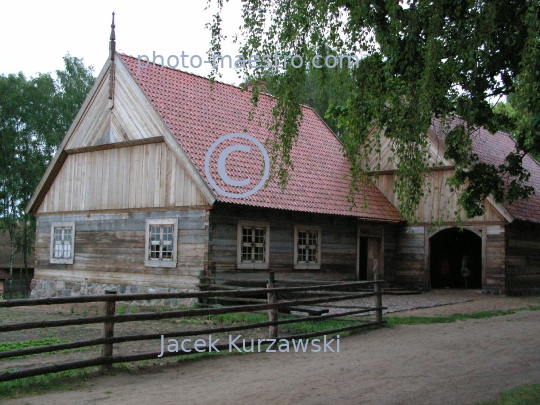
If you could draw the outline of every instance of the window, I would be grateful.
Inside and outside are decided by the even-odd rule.
[[[50,258],[50,263],[65,264],[73,264],[74,260],[75,222],[53,222],[51,225],[51,235]]]
[[[146,219],[146,251],[145,265],[152,267],[176,267],[177,263],[177,246],[178,224],[178,218],[171,219]]]
[[[294,269],[320,269],[320,265],[321,251],[320,247],[321,243],[321,231],[320,227],[314,226],[307,226],[295,225],[294,230]]]
[[[269,223],[239,221],[237,235],[238,250],[237,255],[237,268],[242,269],[267,269],[269,266]]]

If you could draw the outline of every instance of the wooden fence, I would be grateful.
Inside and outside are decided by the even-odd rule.
[[[0,360],[18,356],[31,355],[101,345],[101,353],[99,357],[1,373],[0,382],[44,374],[95,366],[100,366],[104,369],[110,369],[114,363],[118,363],[156,359],[160,353],[152,352],[127,355],[113,355],[114,344],[128,342],[180,337],[186,337],[269,327],[269,338],[276,338],[288,340],[302,339],[383,325],[381,284],[385,281],[369,281],[276,288],[273,273],[269,272],[269,283],[266,288],[168,293],[128,294],[118,295],[115,290],[109,290],[103,295],[0,301],[0,308],[6,308],[61,304],[102,303],[102,315],[87,317],[6,324],[0,324],[0,332],[6,332],[74,325],[103,324],[103,333],[101,338],[0,352]],[[121,336],[114,336],[114,325],[118,323],[181,318],[234,313],[262,311],[268,311],[269,321],[196,330]],[[175,298],[220,299],[233,300],[237,299],[248,300],[247,304],[222,307],[211,307],[198,309],[173,310],[156,313],[140,313],[116,315],[116,303],[120,302]],[[280,336],[278,332],[279,325],[290,324],[301,322],[322,320],[369,313],[375,313],[375,320],[322,331],[284,336]],[[302,316],[290,319],[278,319],[278,310],[290,310],[305,305],[317,305],[367,297],[375,297],[374,307],[357,307],[345,312],[306,317]],[[176,356],[194,354],[190,351],[179,350],[178,352],[165,352],[162,357]],[[295,299],[278,300],[279,294],[303,294]],[[267,295],[266,301],[246,297],[255,295]],[[226,350],[230,345],[223,344],[212,346],[218,350]],[[207,346],[198,348],[200,352],[209,352],[212,348]]]

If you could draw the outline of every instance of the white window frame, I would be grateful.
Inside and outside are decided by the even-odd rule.
[[[75,222],[51,222],[50,245],[50,263],[61,264],[74,264],[75,226]],[[55,230],[61,228],[66,229],[71,228],[70,253],[70,257],[68,258],[63,257],[61,258],[54,257],[55,245]]]
[[[294,225],[294,269],[321,269],[321,248],[322,244],[321,233],[321,226],[314,226]],[[300,231],[313,232],[318,232],[317,241],[317,262],[298,262],[298,234]]]
[[[145,266],[150,267],[177,267],[178,237],[178,218],[152,219],[146,219],[145,244]],[[172,259],[149,259],[150,251],[150,227],[153,226],[173,226],[172,257]]]
[[[240,221],[239,220],[237,230],[237,269],[269,269],[270,240],[270,224],[266,222]],[[250,262],[242,261],[243,232],[243,228],[247,228],[265,228],[264,258],[264,262],[256,262],[252,261]]]

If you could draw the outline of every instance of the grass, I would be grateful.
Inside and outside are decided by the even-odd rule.
[[[508,391],[499,395],[498,400],[483,402],[477,405],[536,405],[540,404],[540,384],[534,384],[516,388]]]
[[[42,338],[44,339],[33,340],[29,340],[18,342],[0,342],[0,352],[5,351],[17,350],[26,348],[30,347],[34,347],[50,345],[65,343],[70,342],[67,340],[63,340],[55,338]]]
[[[62,339],[55,338],[41,338],[43,339],[21,341],[17,342],[0,342],[0,352],[23,349],[32,347],[36,347],[67,343],[71,341]],[[67,353],[71,350],[76,351],[81,351],[90,350],[99,346],[90,346],[73,349],[69,349],[44,353],[33,355],[29,355],[17,356],[4,359],[0,359],[0,362],[15,359],[19,359],[31,356],[48,355],[58,353]]]
[[[70,370],[56,373],[24,378],[16,380],[4,382],[0,382],[0,399],[15,398],[21,395],[35,395],[44,394],[53,391],[73,390],[81,387],[83,382],[100,374],[98,367],[92,367],[90,368],[75,370]],[[3,370],[6,372],[14,370]]]
[[[443,323],[452,323],[457,321],[461,321],[469,319],[481,319],[514,314],[521,311],[531,311],[540,310],[540,306],[528,306],[528,307],[511,310],[492,311],[488,311],[464,314],[455,314],[447,316],[423,317],[412,316],[408,317],[385,316],[383,319],[387,321],[387,326],[406,325],[428,324]]]

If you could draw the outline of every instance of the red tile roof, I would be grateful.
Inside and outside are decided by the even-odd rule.
[[[270,135],[269,126],[275,99],[268,95],[261,95],[258,106],[255,110],[250,100],[252,93],[231,85],[215,82],[212,90],[208,78],[168,68],[151,66],[138,72],[136,58],[120,54],[121,59],[163,120],[214,193],[219,201],[260,207],[327,214],[354,216],[367,219],[399,221],[403,220],[396,209],[374,185],[367,184],[360,187],[360,192],[356,197],[356,207],[351,208],[347,198],[349,191],[349,165],[341,150],[341,143],[311,108],[303,106],[303,117],[299,129],[299,137],[291,152],[291,158],[294,168],[285,189],[281,190],[276,180],[272,178],[267,185],[252,195],[244,198],[232,198],[221,195],[211,186],[206,178],[204,167],[205,156],[209,148],[218,138],[231,133],[247,133],[263,143]],[[212,175],[218,186],[231,193],[248,192],[262,177],[263,161],[262,154],[250,144],[237,138],[223,143],[213,152],[210,166]],[[237,151],[227,157],[227,173],[233,180],[251,179],[252,183],[247,188],[230,186],[221,181],[217,172],[217,157],[224,148],[233,144],[244,144],[252,147],[250,154]],[[254,112],[253,121],[248,119],[250,110]]]
[[[499,132],[491,135],[485,128],[480,128],[471,135],[472,141],[473,151],[477,154],[480,160],[489,164],[500,165],[504,162],[504,158],[512,151],[515,151],[515,143],[509,135],[505,133]],[[520,200],[510,204],[503,204],[506,209],[517,219],[525,221],[540,223],[540,165],[531,156],[526,155],[523,160],[523,167],[531,173],[529,184],[534,188],[535,192],[526,200]],[[433,127],[436,131],[438,136],[443,136],[438,132],[440,124],[440,120],[434,120]],[[460,119],[456,119],[451,125],[457,125]]]

